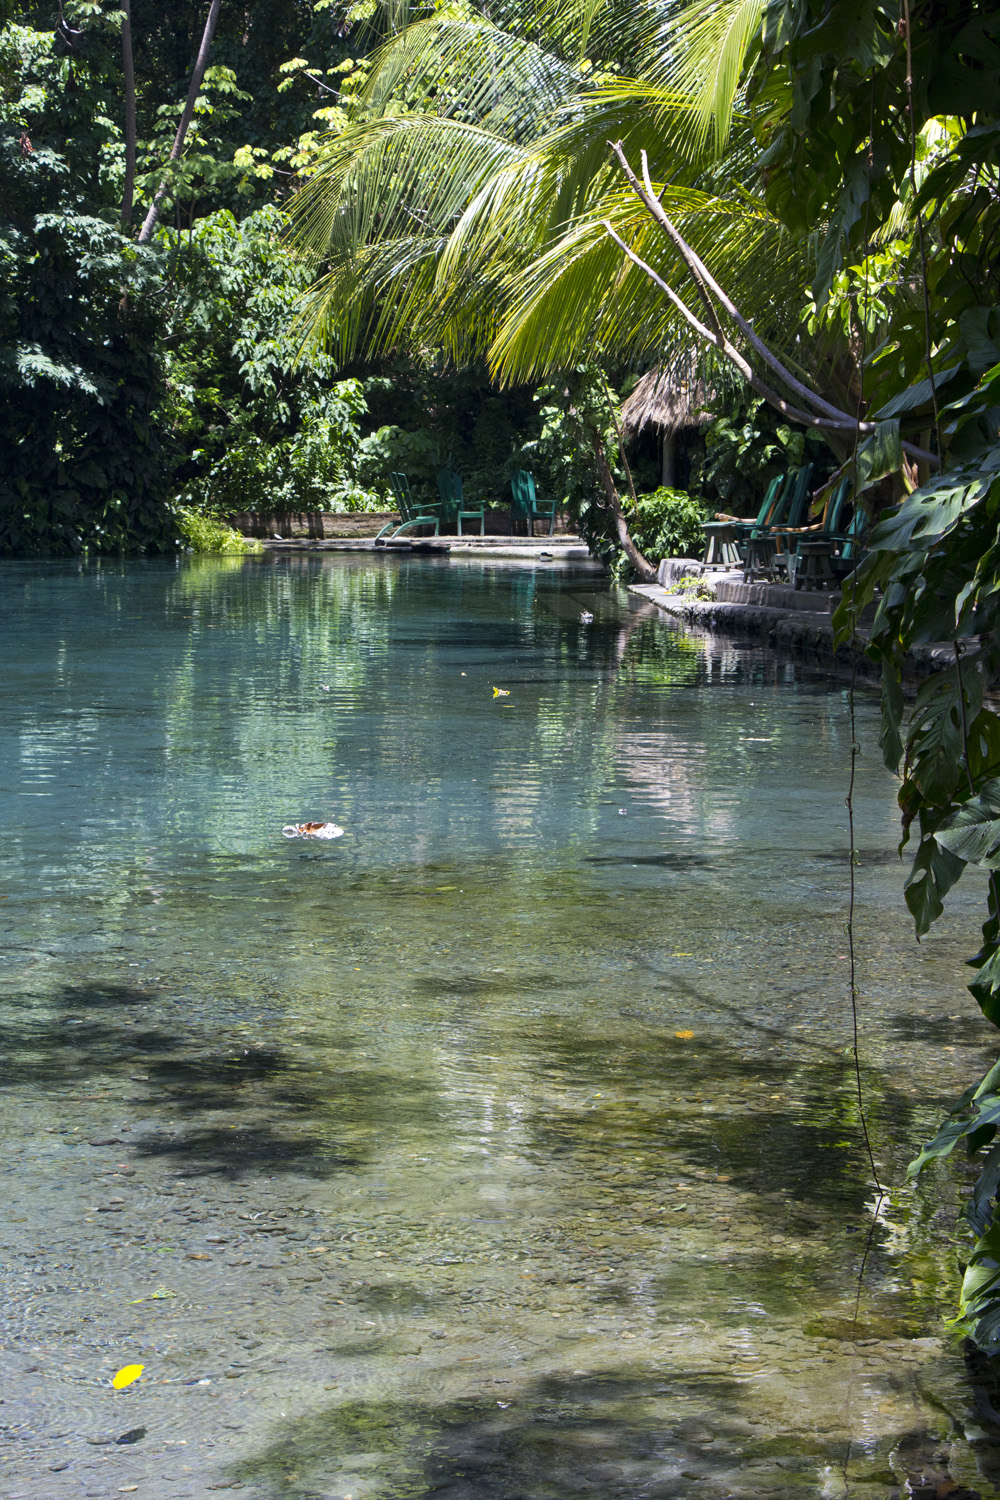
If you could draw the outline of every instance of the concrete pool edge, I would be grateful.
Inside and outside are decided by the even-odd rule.
[[[832,617],[840,598],[840,590],[801,592],[785,585],[744,583],[741,572],[714,572],[692,559],[672,559],[661,562],[657,584],[629,584],[629,592],[646,600],[683,625],[721,634],[747,636],[760,640],[777,651],[834,665],[839,669],[851,670],[851,651],[845,646],[835,645]],[[907,658],[907,675],[912,679],[924,677],[952,658],[949,643],[930,643],[914,649]],[[668,591],[682,578],[695,577],[713,590],[714,597],[708,600]],[[856,659],[857,675],[864,681],[879,682],[879,665],[860,653]],[[873,605],[861,613],[858,635],[865,642],[874,614]]]

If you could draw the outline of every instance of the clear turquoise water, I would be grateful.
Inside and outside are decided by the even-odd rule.
[[[894,1193],[874,1242],[857,1327],[850,1320],[872,1192],[858,1135],[845,974],[847,719],[843,684],[731,641],[685,635],[588,574],[415,560],[309,557],[157,563],[4,565],[0,1011],[4,1199],[2,1313],[6,1496],[184,1495],[231,1483],[253,1497],[491,1500],[845,1493],[883,1496],[934,1453],[987,1495],[992,1454],[958,1355],[940,1342],[957,1182],[946,1175],[916,1196],[899,1188],[905,1162],[986,1055],[992,1037],[965,992],[961,960],[975,948],[975,892],[918,948],[904,919],[892,780],[878,764],[876,704],[860,700],[859,935],[865,1075],[878,1161]],[[283,839],[283,824],[333,818],[346,834],[331,844]],[[109,1376],[132,1361],[146,1365],[139,1383],[115,1394]]]

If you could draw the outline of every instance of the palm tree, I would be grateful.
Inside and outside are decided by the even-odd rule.
[[[304,337],[334,342],[343,355],[410,344],[439,346],[458,362],[485,354],[500,380],[535,380],[593,357],[651,365],[694,347],[711,349],[788,418],[819,430],[842,461],[863,438],[880,452],[871,472],[898,465],[900,441],[859,417],[861,389],[858,352],[850,335],[801,341],[802,313],[811,277],[832,275],[838,239],[805,224],[796,233],[767,203],[765,178],[755,168],[762,138],[785,151],[794,111],[774,84],[777,64],[812,19],[791,8],[765,8],[762,0],[710,0],[625,7],[616,0],[552,0],[529,18],[513,4],[500,21],[468,9],[445,11],[407,26],[380,52],[361,105],[346,132],[329,140],[295,206],[298,244],[328,265],[303,308]],[[924,447],[903,441],[911,457],[937,462]],[[846,211],[834,193],[832,221],[839,231]]]

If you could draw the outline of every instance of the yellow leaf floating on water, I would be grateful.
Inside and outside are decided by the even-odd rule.
[[[674,1033],[676,1038],[685,1040],[692,1039],[696,1033],[690,1030],[682,1030]]]
[[[494,698],[510,696],[510,691],[494,686],[493,689],[493,696]]]
[[[121,1390],[132,1384],[144,1371],[144,1365],[138,1364],[131,1364],[123,1367],[115,1374],[112,1380],[112,1386],[117,1390]]]

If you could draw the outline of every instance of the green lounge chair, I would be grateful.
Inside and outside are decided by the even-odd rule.
[[[835,579],[832,560],[846,540],[843,525],[843,516],[849,501],[851,490],[851,476],[843,475],[828,496],[822,520],[817,525],[801,527],[797,533],[785,532],[788,549],[788,579],[797,590],[809,583],[820,586]]]
[[[762,528],[755,527],[746,540],[746,552],[744,562],[744,582],[749,581],[752,575],[759,572],[773,579],[779,571],[787,567],[787,552],[778,552],[783,530],[800,528],[807,513],[810,497],[809,485],[814,465],[808,464],[789,475],[769,522]]]
[[[842,535],[832,539],[837,549],[831,560],[835,578],[841,582],[847,578],[867,555],[865,542],[870,522],[867,514],[861,506],[857,504],[853,518]]]
[[[742,566],[744,560],[739,546],[755,528],[762,528],[767,525],[773,508],[785,481],[784,476],[777,476],[769,485],[756,519],[721,516],[715,521],[704,523],[702,528],[707,538],[703,566],[716,566],[737,567]]]
[[[401,523],[386,541],[391,541],[410,528],[416,526],[433,525],[435,535],[440,534],[440,506],[438,502],[417,504],[412,497],[406,474],[390,473],[390,481],[401,519]],[[380,531],[375,538],[376,545],[380,542],[385,534],[395,523],[390,521]]]
[[[478,519],[480,524],[479,535],[485,535],[485,506],[481,503],[478,508],[468,505],[464,500],[462,477],[455,471],[446,469],[438,473],[437,484],[441,507],[441,514],[446,523],[457,522],[457,535],[463,536],[462,519]]]
[[[536,519],[550,519],[549,536],[553,535],[556,510],[556,504],[554,500],[548,503],[540,502],[537,498],[533,476],[529,471],[512,471],[510,478],[512,495],[511,520],[516,517],[526,519],[528,536],[534,536],[534,523]]]

